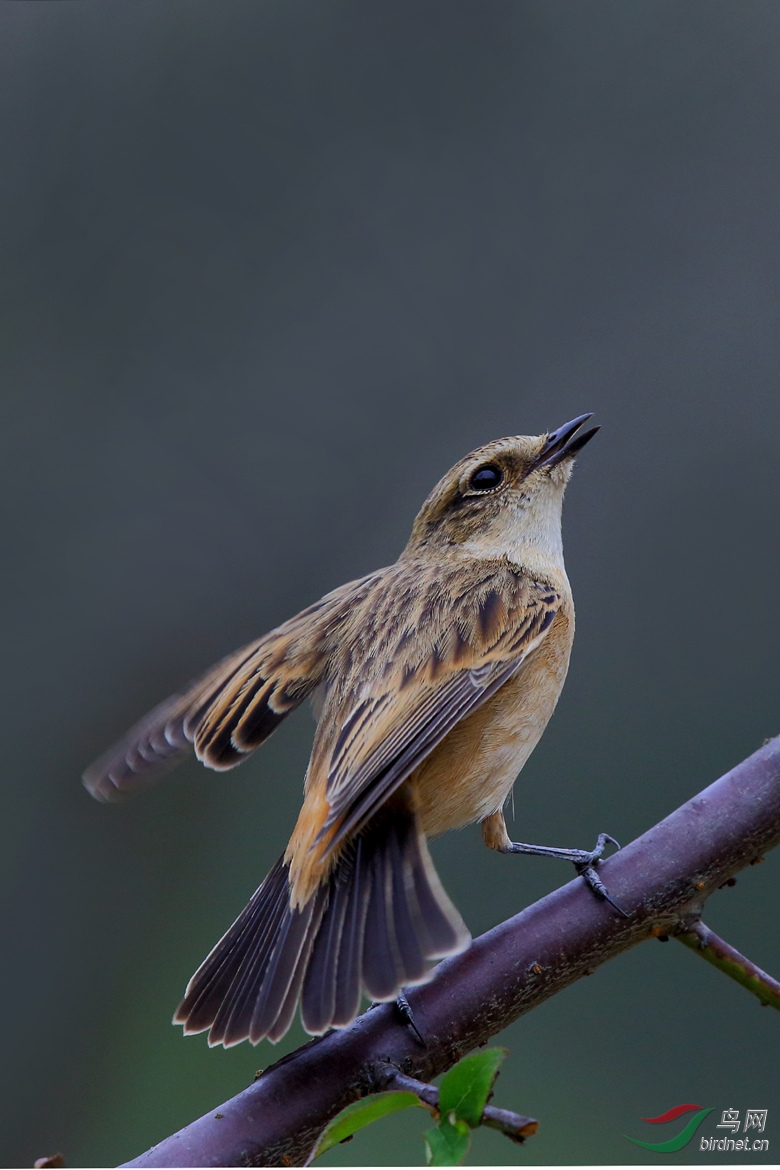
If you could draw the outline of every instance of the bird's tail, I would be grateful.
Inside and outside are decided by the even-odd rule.
[[[303,907],[291,908],[288,864],[280,858],[238,918],[191,979],[174,1019],[188,1034],[210,1030],[209,1044],[230,1046],[241,1041],[279,1040],[290,1027],[299,999],[303,1025],[309,1033],[320,1034],[332,1026],[347,1026],[358,1013],[363,992],[372,1000],[393,1000],[402,987],[425,981],[432,961],[465,948],[471,936],[441,885],[412,809],[385,809],[345,849],[331,873]]]

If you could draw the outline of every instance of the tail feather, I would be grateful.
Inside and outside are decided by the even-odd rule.
[[[423,837],[420,842],[418,863],[413,870],[415,894],[420,916],[420,940],[424,953],[428,958],[439,959],[463,949],[469,937],[464,942],[462,933],[465,928],[457,912],[453,915],[447,911],[451,904],[435,869]]]
[[[216,1043],[221,1041],[231,1013],[240,1006],[243,978],[263,940],[273,936],[273,920],[282,912],[288,895],[286,867],[280,859],[237,919],[203,962],[188,984],[184,998],[173,1021],[184,1024],[185,1033],[197,1033],[212,1027],[211,1039]]]
[[[407,982],[415,982],[424,976],[428,967],[420,942],[420,933],[424,931],[414,889],[414,867],[419,861],[415,847],[418,843],[416,838],[410,836],[404,842],[396,831],[391,837],[387,860],[392,884],[393,926],[398,959],[401,970],[406,974]]]
[[[350,899],[350,888],[343,877],[332,882],[328,911],[314,943],[306,974],[306,983],[301,1005],[302,1019],[307,1030],[315,1034],[323,1031],[335,1017],[337,983],[330,975],[339,962]],[[357,999],[359,1004],[359,982],[357,988]],[[349,868],[354,874],[354,867]]]
[[[371,862],[371,892],[364,934],[363,983],[369,996],[376,1001],[391,998],[394,990],[403,984],[396,959],[392,913],[392,883],[386,874],[385,855],[374,855]]]
[[[279,1039],[289,1027],[295,1007],[293,1001],[288,1022],[281,1028],[282,1008],[289,1007],[290,993],[293,983],[300,985],[317,931],[320,925],[325,899],[321,890],[301,909],[288,913],[273,954],[252,1019],[249,1037],[254,1044],[265,1037]]]
[[[370,890],[364,859],[363,840],[359,837],[355,844],[355,856],[352,874],[345,897],[347,903],[344,926],[339,950],[332,1024],[336,1026],[347,1026],[359,1012],[362,989],[361,980],[363,957],[363,945]],[[321,972],[320,979],[326,978],[326,972]],[[304,1013],[304,1026],[307,1021]],[[311,982],[315,981],[312,973]]]
[[[431,961],[465,947],[469,934],[440,883],[412,810],[400,803],[374,819],[344,851],[331,874],[305,906],[291,908],[288,864],[280,858],[242,913],[192,978],[174,1019],[189,1033],[210,1030],[209,1043],[230,1046],[243,1040],[280,1039],[289,1028],[300,998],[303,1026],[313,1034],[350,1023],[358,1013],[362,992],[374,1000],[393,999],[402,987],[426,980]]]
[[[315,939],[315,929],[309,929],[286,993],[272,1026],[268,1028],[267,1035],[268,1039],[275,1043],[285,1035],[292,1023],[299,1002],[303,980],[306,972],[308,959]],[[254,1043],[258,1043],[263,1037],[263,1033],[256,1029],[250,1036],[250,1040]]]
[[[287,888],[287,875],[284,867],[278,863],[273,884],[267,893],[257,895],[259,914],[247,932],[243,953],[233,967],[233,976],[215,1017],[209,1037],[210,1044],[222,1043],[227,1047],[245,1038],[250,1034],[252,1018],[257,1005],[258,993],[264,987],[264,978],[272,961],[274,948],[284,937],[283,930],[289,919],[289,898]]]

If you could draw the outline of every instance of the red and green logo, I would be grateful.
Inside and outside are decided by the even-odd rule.
[[[713,1108],[704,1108],[695,1104],[681,1104],[656,1117],[641,1119],[646,1122],[652,1124],[659,1124],[672,1121],[688,1113],[695,1112],[680,1133],[666,1141],[653,1143],[640,1140],[624,1135],[630,1141],[650,1151],[661,1153],[670,1153],[678,1151],[688,1143],[705,1117],[711,1112]]]

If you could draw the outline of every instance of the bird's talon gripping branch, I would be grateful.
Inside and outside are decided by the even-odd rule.
[[[620,849],[619,843],[607,833],[600,833],[594,848],[590,851],[543,846],[511,841],[507,832],[503,812],[499,811],[484,819],[482,823],[483,837],[486,844],[501,853],[516,853],[550,857],[571,862],[597,896],[608,902],[624,917],[630,917],[612,898],[596,872],[596,866],[603,856],[607,843],[614,845],[616,849]]]
[[[612,844],[618,852],[621,847],[618,841],[610,835],[602,832],[598,837],[596,846],[591,855],[596,859],[602,857],[607,843]]]
[[[611,896],[603,883],[597,873],[595,867],[592,863],[575,864],[578,874],[582,877],[597,896],[606,901],[625,918],[629,918],[631,915],[618,905]]]
[[[412,1029],[422,1045],[427,1048],[425,1040],[418,1028],[414,1019],[414,1014],[406,996],[402,989],[399,993],[395,1001],[395,1008],[404,1023]]]
[[[602,899],[606,901],[625,918],[631,917],[628,913],[613,900],[596,871],[595,867],[602,858],[607,843],[613,844],[618,851],[621,847],[618,842],[608,834],[602,832],[598,837],[596,846],[590,853],[583,856],[582,862],[575,862],[575,867],[579,875],[582,876],[591,889]]]

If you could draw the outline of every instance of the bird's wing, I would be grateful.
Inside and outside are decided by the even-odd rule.
[[[443,579],[433,579],[416,612],[426,611],[437,633],[415,639],[413,627],[398,625],[390,653],[391,667],[360,693],[341,724],[326,764],[328,815],[318,837],[326,856],[364,824],[458,722],[473,712],[501,687],[539,646],[560,608],[561,595],[549,586],[507,570],[486,575],[458,597]],[[416,620],[407,613],[406,622]]]
[[[268,634],[226,657],[182,693],[171,696],[148,714],[84,773],[84,783],[92,795],[101,801],[117,801],[156,782],[194,746],[197,756],[209,767],[224,771],[241,762],[272,733],[279,723],[316,688],[324,672],[334,639],[353,605],[370,592],[381,571],[332,592]]]

